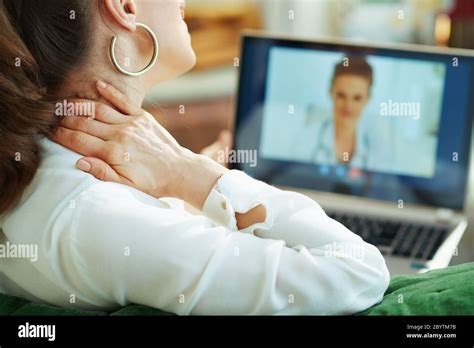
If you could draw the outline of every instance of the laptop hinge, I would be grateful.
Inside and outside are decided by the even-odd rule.
[[[452,220],[454,216],[455,215],[453,210],[444,208],[440,208],[438,209],[437,209],[435,214],[436,216],[436,220],[437,222],[446,223],[452,222]]]

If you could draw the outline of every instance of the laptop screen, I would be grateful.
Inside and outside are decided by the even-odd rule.
[[[246,171],[249,175],[272,184],[392,201],[399,206],[410,203],[461,210],[463,208],[468,174],[473,105],[474,58],[468,55],[437,53],[386,48],[378,48],[355,45],[322,43],[252,36],[244,36],[235,132],[235,148],[229,159],[235,168]]]

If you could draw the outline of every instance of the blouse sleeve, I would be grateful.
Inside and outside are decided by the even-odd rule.
[[[298,193],[283,191],[256,180],[239,171],[228,171],[218,182],[206,201],[202,215],[195,215],[153,199],[135,190],[111,183],[100,183],[83,192],[77,197],[70,227],[60,243],[60,269],[70,288],[83,300],[98,306],[126,305],[132,303],[146,305],[182,315],[194,314],[351,314],[365,309],[380,301],[388,285],[389,276],[383,257],[375,247],[367,243],[334,220],[330,219],[316,202]],[[238,232],[235,220],[235,212],[245,212],[259,204],[264,205],[266,213],[266,220]]]

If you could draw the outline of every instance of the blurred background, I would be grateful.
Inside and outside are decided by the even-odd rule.
[[[222,130],[231,128],[233,122],[239,65],[241,31],[245,29],[258,29],[270,32],[315,39],[322,38],[335,38],[375,42],[411,43],[474,49],[474,0],[186,0],[185,19],[190,30],[194,49],[197,55],[197,65],[191,72],[177,79],[155,87],[147,98],[145,106],[176,138],[183,145],[196,152],[211,144]],[[474,214],[471,214],[470,226],[451,264],[456,264],[474,260]],[[471,195],[469,211],[474,212],[474,199]],[[474,181],[471,175],[471,189]]]

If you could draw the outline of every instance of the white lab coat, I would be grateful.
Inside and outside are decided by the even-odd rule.
[[[322,165],[335,165],[339,163],[337,157],[335,145],[335,135],[333,118],[331,114],[320,110],[310,109],[305,116],[305,120],[297,136],[294,137],[291,150],[293,158],[306,162]],[[363,169],[367,169],[369,165],[370,149],[369,133],[360,120],[356,132],[356,144],[352,158],[348,162],[351,166]]]

